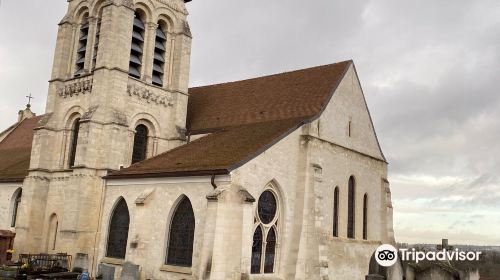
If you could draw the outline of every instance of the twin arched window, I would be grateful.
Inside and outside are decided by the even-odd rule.
[[[191,203],[187,197],[183,197],[177,206],[172,217],[169,232],[169,238],[165,263],[171,265],[190,267],[192,263],[193,246],[194,242],[195,218]],[[120,198],[111,215],[108,233],[108,238],[106,256],[121,259],[125,259],[129,232],[130,218],[128,207],[124,199]]]
[[[122,198],[120,198],[112,214],[110,222],[108,237],[106,256],[114,258],[123,259],[125,258],[127,245],[128,236],[130,219],[128,207],[125,200]]]
[[[255,219],[256,228],[254,233],[253,240],[251,262],[251,274],[273,273],[275,260],[277,239],[277,229],[279,214],[279,208],[278,201],[274,193],[270,190],[266,190],[261,195],[258,202],[257,211]]]
[[[131,47],[129,66],[129,75],[136,78],[140,79],[142,74],[142,69],[144,54],[144,44],[146,36],[145,35],[146,30],[144,22],[145,18],[142,12],[136,10],[133,25],[133,29]],[[154,37],[154,47],[152,71],[151,75],[152,79],[152,84],[161,87],[164,83],[164,75],[166,59],[165,54],[166,54],[167,36],[167,24],[163,21],[159,21]]]
[[[136,127],[135,131],[133,147],[132,158],[132,164],[143,160],[146,159],[147,154],[148,138],[148,133],[149,133],[148,129],[145,125],[141,124]]]
[[[74,122],[72,127],[71,136],[71,144],[69,154],[69,166],[70,168],[74,166],[76,157],[77,146],[80,127],[80,118],[77,118]]]

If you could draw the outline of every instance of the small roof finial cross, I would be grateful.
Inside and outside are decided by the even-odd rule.
[[[27,96],[26,97],[28,98],[28,102],[27,106],[28,108],[31,107],[31,99],[34,99],[34,97],[32,97],[31,93]]]

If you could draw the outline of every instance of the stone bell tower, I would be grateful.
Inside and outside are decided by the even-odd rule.
[[[184,143],[188,93],[191,35],[186,18],[188,14],[183,0],[68,0],[68,11],[60,23],[59,27],[45,114],[35,130],[29,174],[24,182],[15,246],[18,253],[37,252],[46,253],[65,252],[73,255],[81,253],[87,256],[90,264],[95,254],[104,184],[103,176],[108,172],[155,155]],[[141,126],[142,150],[135,151],[137,127]]]

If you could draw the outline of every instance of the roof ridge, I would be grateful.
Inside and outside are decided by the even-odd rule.
[[[352,58],[348,60],[343,61],[327,64],[326,64],[315,66],[299,69],[272,74],[267,75],[244,79],[225,82],[218,83],[207,85],[192,87],[189,88],[189,90],[194,89],[204,88],[214,86],[218,86],[235,83],[254,80],[259,79],[271,77],[284,75],[294,73],[310,70],[324,67],[336,65],[344,63],[353,63],[353,62]]]

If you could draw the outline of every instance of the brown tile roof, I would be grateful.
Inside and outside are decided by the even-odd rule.
[[[241,81],[195,88],[190,88],[187,122],[188,133],[195,134],[214,132],[209,135],[157,156],[111,174],[106,178],[141,177],[157,177],[217,174],[226,174],[258,155],[296,129],[319,115],[328,103],[334,91],[344,76],[352,61],[346,61],[339,63]]]
[[[338,63],[268,76],[229,83],[197,87],[189,89],[189,97],[187,121],[187,129],[194,134],[217,128],[259,122],[301,117],[311,117],[317,115],[328,102],[333,91],[341,80],[352,61],[347,61]]]
[[[4,140],[0,142],[0,182],[16,182],[23,181],[28,172],[30,160],[32,142],[34,133],[33,131],[39,120],[44,116],[39,116],[23,120]]]

